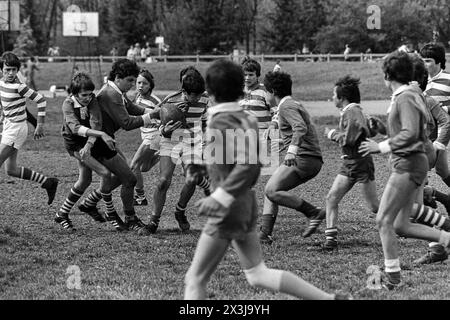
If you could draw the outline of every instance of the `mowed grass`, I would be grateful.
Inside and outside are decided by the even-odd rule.
[[[361,92],[363,100],[386,100],[391,94],[384,85],[381,62],[371,63],[350,62],[312,63],[306,63],[282,62],[283,71],[292,75],[294,84],[293,91],[294,95],[305,101],[325,101],[331,99],[334,85],[340,77],[350,74],[361,78]],[[155,78],[156,86],[155,90],[179,90],[179,71],[183,68],[190,65],[196,65],[204,75],[210,63],[202,62],[197,65],[193,62],[180,62],[145,64],[139,64],[152,72]],[[41,71],[36,73],[36,82],[39,90],[48,90],[51,85],[68,85],[71,77],[73,64],[67,63],[40,63]],[[111,68],[111,63],[104,63],[99,67],[97,63],[87,63],[77,62],[79,69],[91,72],[99,87],[101,83],[100,68],[102,75],[106,75]],[[273,69],[274,62],[266,62],[262,64],[262,81],[265,74]]]
[[[64,151],[60,135],[61,119],[60,106],[63,99],[49,100],[46,140],[36,142],[29,140],[19,155],[19,164],[59,178],[61,182],[54,204],[49,208],[44,190],[35,184],[14,179],[0,173],[0,299],[136,299],[165,300],[182,299],[185,274],[189,267],[205,218],[198,216],[192,205],[203,196],[199,189],[190,203],[188,215],[193,230],[184,235],[179,231],[173,213],[183,182],[181,169],[177,168],[168,196],[159,231],[154,236],[140,237],[132,232],[118,233],[108,224],[98,224],[75,209],[71,217],[78,230],[76,234],[67,234],[53,222],[54,215],[77,178],[77,164]],[[405,287],[393,292],[367,290],[367,269],[372,265],[383,266],[383,254],[375,222],[375,215],[369,212],[357,186],[342,202],[339,229],[340,251],[332,254],[320,252],[320,246],[324,240],[324,225],[320,227],[320,232],[309,239],[302,239],[301,234],[307,224],[305,217],[295,211],[282,208],[275,229],[274,245],[262,247],[266,263],[269,267],[289,270],[327,291],[341,290],[352,293],[356,299],[417,299],[440,300],[450,298],[448,264],[428,266],[403,271]],[[238,299],[263,300],[292,299],[288,296],[250,287],[240,267],[236,253],[231,248],[212,277],[208,290],[211,299],[234,300]],[[336,144],[326,141],[320,134],[325,163],[319,177],[292,191],[315,205],[323,206],[326,195],[340,166],[340,152]],[[413,259],[426,252],[427,244],[423,241],[400,239],[402,263],[410,267]],[[118,133],[118,144],[130,159],[140,143],[140,135],[138,130]],[[379,197],[388,176],[387,157],[375,156]],[[81,290],[70,290],[66,284],[71,274],[66,273],[69,266],[77,265],[81,271]],[[158,180],[159,169],[155,168],[145,176],[148,198],[152,195]],[[330,117],[315,120],[319,132],[323,132],[324,126],[335,126],[338,119]],[[263,200],[263,189],[269,177],[261,177],[256,187],[261,213]],[[138,215],[147,223],[152,207],[137,207]],[[119,193],[114,192],[115,206],[123,217]],[[445,191],[442,183],[432,174],[430,183]],[[93,187],[98,186],[99,178],[94,176]]]

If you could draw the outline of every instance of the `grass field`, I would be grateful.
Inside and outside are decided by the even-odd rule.
[[[198,216],[193,208],[187,212],[193,230],[186,235],[178,231],[173,212],[183,181],[181,170],[177,168],[158,233],[149,237],[140,237],[133,233],[116,233],[110,225],[93,223],[90,218],[75,210],[71,216],[79,232],[67,235],[53,221],[54,216],[77,177],[76,164],[64,151],[59,133],[61,125],[60,106],[63,99],[49,100],[46,140],[36,142],[29,140],[20,154],[18,163],[59,178],[61,182],[54,204],[48,208],[45,193],[38,185],[13,179],[0,173],[0,300],[19,299],[136,299],[165,300],[182,299],[184,275],[190,264],[205,219]],[[275,243],[262,249],[268,266],[292,271],[327,291],[341,290],[353,293],[355,299],[422,299],[435,300],[450,299],[448,264],[409,269],[403,272],[405,287],[393,292],[367,290],[366,286],[368,266],[383,264],[383,254],[375,224],[375,216],[365,208],[359,189],[355,189],[342,201],[340,223],[340,252],[332,254],[321,253],[319,249],[324,240],[323,230],[311,239],[304,240],[300,235],[307,223],[305,218],[292,210],[282,209],[275,229]],[[292,299],[284,295],[251,288],[239,266],[236,254],[230,249],[209,284],[210,299],[234,300],[239,299],[262,300]],[[324,151],[325,165],[317,178],[293,191],[316,205],[323,206],[325,197],[340,166],[340,152],[337,146],[322,137],[320,142]],[[403,265],[410,266],[413,259],[426,252],[426,242],[401,239],[401,256]],[[139,132],[118,133],[118,143],[130,158],[140,143]],[[378,192],[380,196],[388,175],[387,157],[376,156]],[[69,276],[66,272],[69,266],[77,265],[81,271],[81,290],[69,290],[66,282]],[[145,176],[147,195],[151,196],[158,179],[159,170],[155,169]],[[337,125],[337,118],[328,117],[315,120],[321,133],[326,126]],[[258,197],[262,206],[263,189],[268,177],[261,177],[256,187]],[[138,214],[146,223],[152,207],[138,207]],[[431,182],[444,191],[444,185],[432,174]],[[117,191],[114,195],[116,207],[122,210]],[[190,204],[199,199],[202,193],[198,190]],[[98,185],[98,178],[94,177],[94,186]]]
[[[390,92],[385,88],[380,63],[339,62],[323,63],[304,63],[283,62],[282,66],[283,70],[291,74],[293,78],[294,86],[293,91],[295,96],[302,100],[309,101],[326,101],[331,99],[333,87],[337,79],[347,74],[351,74],[360,77],[362,82],[361,87],[362,100],[384,100],[390,97]],[[192,62],[180,62],[178,63],[171,63],[141,64],[141,66],[149,69],[155,77],[156,81],[156,86],[155,90],[177,90],[179,87],[179,72],[183,67],[196,64]],[[52,84],[59,85],[69,85],[73,64],[67,63],[40,63],[41,72],[37,72],[36,80],[37,85],[40,90],[48,90]],[[97,64],[92,64],[91,68],[92,74],[96,77],[99,87],[100,83],[99,70]],[[273,69],[273,63],[263,63],[262,76]],[[210,63],[200,63],[197,67],[204,75]],[[106,74],[111,69],[111,64],[106,63],[101,66],[102,74]],[[80,70],[85,70],[89,71],[89,64],[78,63]]]

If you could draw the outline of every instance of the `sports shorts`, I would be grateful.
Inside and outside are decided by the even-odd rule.
[[[401,174],[408,173],[410,177],[410,180],[414,182],[417,186],[421,186],[427,177],[427,175],[429,168],[428,163],[428,159],[425,153],[416,153],[405,157],[401,157],[396,155],[391,155],[390,163],[391,171],[397,173]]]
[[[149,147],[152,150],[156,150],[156,151],[160,150],[160,147],[161,135],[159,131],[154,131],[156,132],[146,133],[141,133],[142,141],[143,139],[142,144]]]
[[[208,219],[203,229],[203,232],[212,237],[217,237],[221,239],[232,240],[244,240],[249,233],[256,231],[258,215],[258,209],[255,191],[249,189],[233,202],[230,208],[226,209],[222,207],[217,214],[221,216],[217,218],[208,218]]]
[[[28,134],[28,126],[26,121],[18,122],[12,122],[7,119],[5,119],[3,123],[3,130],[1,140],[1,144],[3,144],[14,148],[18,150],[22,148],[27,138]]]
[[[373,160],[372,156],[359,159],[344,159],[343,164],[340,170],[339,174],[348,178],[353,182],[363,183],[367,183],[375,180],[375,169]]]

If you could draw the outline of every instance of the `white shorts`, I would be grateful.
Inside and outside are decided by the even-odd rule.
[[[142,140],[143,140],[142,144],[149,147],[152,150],[156,150],[156,151],[160,150],[160,148],[161,136],[159,131],[154,131],[156,132],[146,133],[141,133]]]
[[[181,158],[182,162],[185,164],[202,163],[202,143],[197,143],[193,144],[174,140],[168,138],[162,137],[160,144],[160,156],[171,157],[175,161]]]
[[[12,122],[5,120],[3,124],[3,130],[2,134],[1,143],[2,144],[12,147],[18,150],[22,148],[27,138],[28,132],[28,126],[26,121],[18,122],[19,123]]]

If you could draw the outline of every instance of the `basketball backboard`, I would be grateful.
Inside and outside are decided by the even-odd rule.
[[[99,37],[99,17],[97,12],[63,12],[63,36],[68,37]]]
[[[20,1],[10,1],[8,7],[8,1],[0,1],[0,31],[20,31]]]

